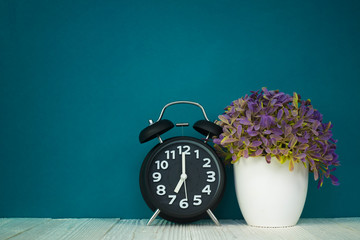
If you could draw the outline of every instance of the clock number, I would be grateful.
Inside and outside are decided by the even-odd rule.
[[[182,199],[179,203],[180,208],[184,209],[188,208],[189,205],[186,198],[184,199]]]
[[[190,146],[186,145],[182,147],[187,149],[184,151],[185,155],[190,155]]]
[[[203,168],[210,168],[211,167],[210,162],[212,161],[208,158],[204,158],[203,161],[205,162],[203,166]]]
[[[176,198],[176,195],[168,195],[168,199],[169,197],[171,199],[169,203],[169,205],[172,205]]]
[[[210,195],[211,191],[210,189],[210,185],[207,185],[203,188],[202,193],[207,193],[205,194]]]
[[[195,195],[194,194],[193,205],[197,206],[201,205],[202,201],[201,199],[201,195]]]
[[[168,167],[168,162],[164,160],[162,161],[157,160],[156,162],[155,160],[155,162],[157,166],[158,171],[160,168],[163,169],[167,169]]]
[[[199,150],[197,149],[198,150],[194,150],[194,154],[195,152],[196,159],[199,159]]]
[[[161,174],[159,172],[155,172],[152,174],[153,180],[153,182],[159,182],[161,179]]]
[[[170,159],[170,155],[171,153],[172,159],[175,159],[175,150],[170,150],[172,151],[169,150],[165,151],[165,152],[167,159]]]
[[[208,171],[206,172],[208,176],[207,175],[208,179],[207,177],[207,182],[214,182],[216,180],[215,176],[215,172],[213,171]]]
[[[159,185],[158,184],[156,193],[161,196],[166,194],[166,190],[164,189],[166,189],[164,185]]]
[[[182,152],[186,153],[184,154],[186,155],[190,155],[190,146],[186,145],[182,146],[179,146],[177,147],[179,151],[179,155],[182,155]],[[187,150],[184,150],[185,149]]]

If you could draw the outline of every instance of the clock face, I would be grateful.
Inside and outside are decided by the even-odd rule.
[[[199,218],[209,209],[214,208],[220,200],[224,189],[225,177],[223,165],[212,148],[203,142],[197,139],[189,137],[177,137],[169,139],[158,145],[151,151],[145,159],[140,175],[140,181],[141,189],[144,199],[152,210],[160,209],[160,216],[171,221],[184,222],[193,221]]]

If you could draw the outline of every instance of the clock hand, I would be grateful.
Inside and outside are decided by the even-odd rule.
[[[183,152],[182,155],[182,174],[186,174],[185,161],[185,152]]]
[[[174,192],[178,193],[181,187],[185,180],[186,180],[187,176],[186,174],[181,174],[180,180],[179,181],[177,185],[174,190]]]
[[[188,200],[187,189],[186,185],[186,181],[184,179],[184,183],[185,195],[186,200]]]
[[[182,185],[186,179],[187,177],[186,173],[185,156],[185,152],[183,152],[182,155],[182,173],[180,177],[180,179],[174,190],[175,193],[178,193]]]
[[[186,177],[184,180],[184,184],[185,196],[186,200],[188,200],[187,190],[186,183],[186,178],[187,178],[186,171],[186,167],[185,162],[186,164],[185,157],[185,152],[183,152],[182,155],[182,175],[186,175]]]

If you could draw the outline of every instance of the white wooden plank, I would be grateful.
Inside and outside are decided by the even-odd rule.
[[[145,228],[143,232],[143,235],[139,235],[140,238],[136,238],[139,239],[157,239],[161,240],[178,239],[182,239],[186,240],[191,239],[190,233],[187,230],[188,225],[182,224],[177,224],[164,220],[160,219],[162,220],[154,221],[154,225],[148,227],[151,227],[149,228]],[[146,237],[151,234],[151,238]]]
[[[37,237],[32,239],[40,239],[38,240],[46,239],[50,239],[54,240],[59,239],[63,239],[74,231],[80,226],[84,225],[90,219],[53,219],[52,223],[53,222],[60,222],[59,226],[55,223],[54,229],[51,225],[50,229],[46,228],[43,228],[46,231],[42,232],[42,231],[43,224],[38,227],[34,228],[34,231],[37,231],[42,235],[38,236],[34,235],[33,237]],[[26,238],[25,232],[21,235],[19,235],[20,238],[23,234]]]
[[[317,218],[315,219],[301,219],[299,223],[299,227],[300,226],[304,229],[312,234],[318,239],[336,240],[340,239],[344,240],[351,239],[351,240],[356,239],[360,239],[360,237],[359,233],[344,227],[340,225],[336,222],[334,222],[330,219],[325,219]]]
[[[11,218],[0,218],[0,227],[5,224],[12,220]]]
[[[53,231],[48,233],[52,240],[71,240],[73,239],[80,240],[84,239],[89,240],[97,240],[102,238],[106,235],[108,231],[110,231],[119,220],[120,219],[69,219],[66,221]]]
[[[106,235],[102,240],[114,240],[118,239],[125,240],[133,239],[131,240],[142,239],[185,239],[191,239],[188,231],[186,231],[186,225],[180,224],[176,224],[169,222],[165,220],[157,219],[150,226],[146,226],[147,220],[143,219],[144,220],[122,220],[113,227]]]
[[[13,240],[27,240],[38,239],[36,240],[48,239],[52,238],[52,232],[60,229],[60,225],[66,221],[68,220],[62,219],[53,219],[48,221],[34,227],[29,230],[15,236],[10,239]]]
[[[208,240],[215,239],[298,239],[313,239],[315,237],[300,227],[284,228],[278,228],[274,229],[270,228],[259,228],[247,226],[244,221],[222,220],[219,222],[223,225],[219,227],[209,220],[200,221],[187,225],[170,223],[164,220],[155,220],[151,226],[146,226],[146,220],[122,220],[102,239],[109,240],[124,239],[122,240],[137,239],[195,239],[199,240],[204,239]]]
[[[337,224],[342,228],[349,229],[350,231],[354,231],[358,233],[360,237],[360,218],[336,218],[334,219],[330,219],[328,220]]]
[[[229,226],[229,221],[223,220],[218,221],[220,222],[221,226],[217,226],[210,220],[203,220],[196,222],[187,226],[187,229],[190,233],[190,239],[203,240],[230,239],[228,240],[238,238],[232,232],[227,229],[228,224]]]
[[[19,240],[30,240],[34,239],[38,240],[53,239],[51,240],[62,239],[101,239],[114,225],[119,219],[53,219],[35,227],[27,231],[17,235],[10,239]]]
[[[223,225],[221,226],[227,233],[229,238],[232,239],[247,239],[251,240],[256,239],[266,239],[260,234],[256,234],[256,231],[254,231],[247,225],[246,224],[244,220],[222,220],[219,222]]]
[[[50,220],[51,219],[39,218],[13,218],[8,220],[11,220],[6,222],[0,227],[0,239],[8,239],[11,237],[13,237],[23,233],[29,230]]]
[[[126,220],[121,220],[116,224],[112,227],[112,229],[108,231],[106,235],[101,239],[106,240],[108,240],[123,239],[121,240],[136,239],[132,236],[136,235],[136,232],[142,232],[145,225],[145,220],[141,220],[130,219]]]
[[[176,224],[160,219],[156,219],[151,226],[146,226],[147,220],[126,219],[128,220],[113,219],[14,219],[0,219],[0,240],[10,239],[13,240],[45,240],[49,239],[54,240],[75,239],[79,240],[83,239],[90,240],[114,240],[118,239],[125,240],[150,239],[179,239],[183,240],[190,239],[202,240],[223,239],[247,239],[251,240],[256,239],[324,239],[328,240],[335,239],[360,239],[360,218],[322,219],[301,219],[297,226],[286,228],[262,228],[247,226],[244,220],[220,220],[221,226],[219,227],[213,224],[212,220],[204,220],[189,224]]]
[[[250,239],[248,240],[266,239],[315,239],[313,235],[307,231],[298,226],[279,228],[264,228],[260,227],[248,226],[244,220],[233,220],[235,221],[228,220],[223,222],[224,231],[228,232],[230,237],[234,239]]]
[[[343,235],[344,226],[338,226],[329,232],[326,225],[332,220],[320,219],[315,219],[315,221],[311,220],[306,220],[302,221],[297,225],[293,227],[281,228],[261,228],[249,226],[242,220],[221,220],[222,227],[217,227],[209,220],[201,221],[191,224],[186,225],[170,223],[164,220],[155,220],[151,226],[146,226],[146,220],[123,220],[114,226],[103,239],[108,240],[125,239],[123,240],[152,239],[195,239],[199,240],[204,239],[208,240],[215,239],[276,239],[327,239],[360,239],[359,233],[352,234],[345,230],[345,235]],[[360,225],[357,221],[347,221],[353,224],[352,228],[358,229]],[[316,223],[312,225],[313,221]],[[337,221],[335,224],[339,225]]]

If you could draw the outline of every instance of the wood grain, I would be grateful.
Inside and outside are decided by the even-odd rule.
[[[45,222],[50,221],[50,219],[46,219],[42,218],[43,219],[35,218],[13,218],[11,219],[3,219],[4,223],[0,227],[0,239],[8,239],[13,237],[24,233],[35,227],[44,223]]]
[[[216,226],[211,220],[204,220],[196,222],[192,224],[176,224],[160,219],[156,219],[151,226],[146,226],[147,219],[53,219],[19,218],[2,218],[0,221],[0,240],[30,240],[34,239],[39,240],[67,240],[75,239],[80,240],[84,239],[89,240],[112,240],[165,239],[178,239],[185,240],[189,239],[203,240],[224,239],[228,240],[235,239],[245,239],[249,240],[270,239],[283,240],[294,239],[322,239],[327,240],[336,239],[352,239],[360,240],[360,218],[310,219],[301,219],[297,225],[293,227],[283,228],[259,228],[246,225],[245,220],[220,220],[221,226]]]

